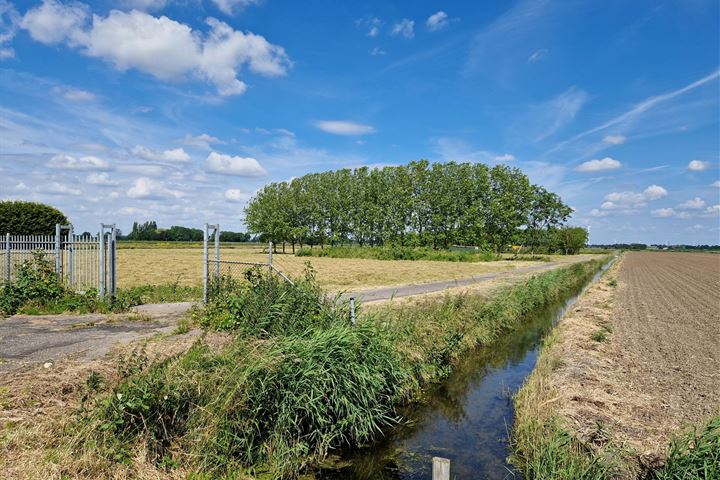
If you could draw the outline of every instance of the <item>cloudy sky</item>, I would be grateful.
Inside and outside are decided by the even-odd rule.
[[[115,222],[126,232],[134,220],[156,220],[160,226],[220,223],[224,229],[243,230],[243,206],[264,183],[346,166],[402,164],[414,160],[504,163],[522,168],[533,180],[560,194],[576,210],[572,223],[590,227],[592,242],[651,242],[720,243],[719,5],[717,1],[561,1],[533,0],[482,2],[448,1],[376,1],[184,0],[0,1],[0,198],[44,201],[64,210],[79,230],[95,230],[99,222]]]

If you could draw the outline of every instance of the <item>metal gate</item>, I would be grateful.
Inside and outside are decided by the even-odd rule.
[[[239,279],[244,272],[250,267],[263,267],[267,268],[270,274],[275,273],[291,284],[293,283],[290,278],[273,265],[273,243],[269,241],[268,248],[268,256],[266,262],[249,262],[243,261],[221,260],[220,251],[220,224],[206,224],[204,226],[203,244],[204,272],[203,278],[204,292],[203,300],[206,304],[209,297],[212,292],[220,288],[222,284],[222,278],[230,279],[234,278]],[[214,246],[213,251],[213,259],[210,258],[210,249],[209,247],[211,240]]]
[[[0,282],[13,282],[22,263],[32,261],[35,255],[40,255],[46,260],[54,264],[54,270],[68,287],[81,292],[96,289],[101,298],[109,297],[114,299],[116,291],[116,242],[117,230],[114,224],[100,224],[100,231],[95,235],[75,235],[72,225],[58,225],[54,235],[16,235],[6,233],[0,246]]]

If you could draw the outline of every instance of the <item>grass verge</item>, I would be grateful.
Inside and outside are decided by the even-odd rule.
[[[489,345],[533,311],[579,288],[599,267],[602,261],[594,260],[540,274],[519,285],[506,288],[489,300],[472,295],[457,295],[400,309],[387,308],[360,315],[356,328],[349,324],[347,306],[337,298],[330,298],[318,287],[310,270],[292,286],[258,272],[249,272],[246,283],[238,284],[194,316],[205,328],[231,331],[235,335],[229,344],[215,349],[200,340],[189,352],[158,362],[141,361],[124,371],[121,382],[90,396],[69,435],[74,458],[93,458],[103,464],[132,463],[138,454],[159,468],[202,472],[221,477],[234,470],[274,478],[292,478],[323,459],[331,449],[364,445],[381,435],[383,430],[400,421],[394,407],[421,395],[423,385],[440,380],[450,372],[456,359],[473,348]]]
[[[420,260],[462,262],[487,262],[500,260],[503,258],[492,252],[480,250],[476,251],[468,250],[464,251],[438,250],[428,248],[391,246],[392,247],[349,247],[303,248],[297,251],[296,256],[305,257],[353,258],[383,260]],[[512,256],[507,259],[542,261],[549,261],[549,257],[539,256],[531,257],[526,255],[521,257]]]

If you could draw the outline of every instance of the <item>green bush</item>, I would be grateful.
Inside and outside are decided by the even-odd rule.
[[[0,201],[0,234],[4,234],[9,233],[15,235],[55,235],[56,224],[65,224],[69,223],[67,217],[61,212],[55,208],[44,204],[32,202],[18,201]]]
[[[53,302],[61,298],[67,293],[62,283],[54,271],[53,267],[43,252],[33,252],[33,260],[27,260],[18,265],[14,282],[3,285],[0,289],[0,313],[4,315],[13,315],[24,305],[29,302]]]

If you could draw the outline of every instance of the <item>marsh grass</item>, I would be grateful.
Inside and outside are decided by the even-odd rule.
[[[707,480],[720,478],[720,416],[716,416],[704,424],[679,435],[672,439],[666,457],[665,466],[651,473],[650,478],[657,480],[686,480],[694,479]]]
[[[447,376],[459,356],[481,345],[486,347],[536,309],[559,299],[582,284],[600,267],[601,261],[590,261],[537,275],[526,282],[506,288],[489,300],[470,295],[456,295],[406,308],[377,310],[359,315],[357,327],[351,327],[346,304],[336,297],[328,297],[318,286],[310,269],[292,285],[257,271],[249,273],[246,282],[238,283],[233,291],[217,296],[207,308],[193,312],[195,321],[208,329],[232,331],[234,336],[229,345],[215,349],[201,339],[186,353],[154,363],[140,355],[124,363],[120,382],[110,389],[90,396],[78,418],[72,435],[75,449],[111,463],[134,462],[139,451],[147,461],[167,469],[181,468],[222,476],[232,470],[278,478],[294,478],[305,469],[322,461],[332,449],[367,445],[400,420],[394,408],[421,395],[422,386]]]

